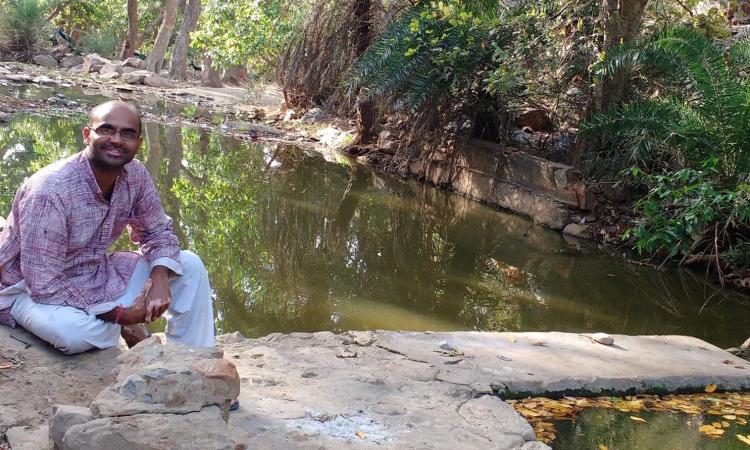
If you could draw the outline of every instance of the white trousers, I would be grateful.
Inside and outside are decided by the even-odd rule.
[[[103,349],[119,345],[121,327],[116,324],[104,321],[82,310],[73,307],[36,304],[27,293],[16,298],[10,313],[20,326],[67,354],[76,354],[95,348]],[[180,259],[183,275],[170,278],[171,304],[165,315],[167,322],[166,336],[168,341],[199,347],[209,347],[214,345],[214,328],[213,309],[207,272],[200,258],[192,252],[181,250]],[[114,301],[125,307],[132,305],[150,275],[150,267],[144,258],[140,258],[124,292]]]

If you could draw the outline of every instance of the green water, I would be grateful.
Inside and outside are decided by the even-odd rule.
[[[737,434],[746,435],[750,434],[750,425],[732,424],[720,439],[711,439],[699,432],[699,427],[717,420],[717,416],[688,415],[679,413],[653,412],[640,412],[635,415],[644,419],[645,423],[637,422],[629,418],[635,413],[624,413],[616,410],[591,408],[584,410],[575,421],[556,421],[556,431],[557,437],[552,446],[554,450],[599,450],[601,444],[611,450],[746,450],[749,446],[736,438]]]
[[[331,162],[293,147],[245,142],[193,128],[166,127],[146,122],[144,147],[139,157],[153,174],[182,244],[205,258],[213,287],[217,328],[223,332],[239,331],[250,337],[276,332],[364,329],[540,331],[548,330],[642,334],[685,334],[700,337],[720,346],[736,346],[747,337],[750,298],[705,281],[702,274],[674,268],[658,271],[625,263],[622,258],[589,245],[566,241],[560,234],[538,227],[523,219],[420,184],[376,174],[343,160]],[[17,114],[9,126],[0,127],[0,215],[7,215],[15,191],[25,177],[54,160],[78,151],[82,146],[80,130],[86,120],[82,113],[51,117]],[[46,98],[50,93],[15,89],[19,96]],[[92,102],[92,98],[81,94],[78,100]]]

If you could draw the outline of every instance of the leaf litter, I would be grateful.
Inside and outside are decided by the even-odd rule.
[[[538,440],[548,444],[552,443],[557,436],[553,421],[564,420],[573,420],[584,408],[593,408],[614,409],[624,413],[631,413],[630,419],[638,423],[648,422],[636,414],[643,411],[681,413],[692,415],[703,415],[705,424],[699,427],[698,431],[708,439],[721,439],[731,435],[725,431],[732,425],[747,426],[750,419],[750,393],[716,393],[717,385],[709,384],[704,393],[685,395],[641,395],[621,397],[596,397],[592,398],[570,397],[555,399],[540,397],[532,397],[520,400],[505,400],[534,427]],[[735,434],[736,439],[750,446],[750,431],[743,434]]]

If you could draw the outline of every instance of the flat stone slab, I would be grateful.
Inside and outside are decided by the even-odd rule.
[[[679,336],[613,336],[613,346],[596,343],[589,335],[569,333],[399,332],[374,332],[273,334],[257,340],[228,335],[219,338],[226,357],[236,364],[242,382],[240,411],[230,414],[230,426],[250,435],[249,448],[268,446],[272,448],[470,448],[519,449],[541,448],[528,424],[500,398],[515,398],[533,395],[560,396],[679,392],[701,392],[712,382],[722,390],[750,389],[750,363],[698,339]]]
[[[490,393],[478,391],[468,384],[438,380],[443,363],[438,366],[408,358],[378,346],[376,342],[392,333],[359,332],[336,335],[329,332],[316,333],[275,334],[254,340],[225,336],[219,338],[226,358],[235,363],[241,378],[240,409],[229,416],[230,428],[244,432],[248,437],[247,448],[344,449],[444,449],[448,448],[477,449],[543,449],[549,448],[536,442],[533,428],[509,405]]]
[[[376,346],[417,361],[423,361],[441,369],[436,379],[462,384],[471,384],[475,389],[485,392],[489,390],[503,398],[519,398],[541,395],[551,397],[566,396],[630,395],[640,393],[702,393],[708,384],[716,384],[721,391],[750,390],[750,363],[697,338],[682,336],[640,336],[612,335],[614,345],[604,345],[594,342],[593,335],[555,332],[519,333],[454,332],[449,333],[379,333]]]

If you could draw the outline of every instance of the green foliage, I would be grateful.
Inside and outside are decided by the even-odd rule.
[[[713,242],[715,235],[721,233],[723,239],[723,232],[746,228],[750,223],[750,185],[744,183],[734,188],[723,187],[716,179],[717,169],[708,163],[702,170],[688,168],[656,175],[648,175],[637,169],[631,172],[650,188],[649,192],[637,202],[636,209],[641,212],[641,216],[625,236],[634,238],[636,250],[642,253],[652,253],[664,250],[670,258],[681,253],[690,255],[706,236]],[[739,258],[734,258],[732,262],[739,262]],[[715,227],[722,227],[721,232]]]
[[[49,27],[45,19],[45,4],[39,0],[5,0],[0,3],[0,46],[7,51],[24,53],[28,59],[42,44],[49,31]]]
[[[278,57],[292,35],[301,25],[310,8],[310,1],[292,2],[285,0],[210,0],[204,5],[197,31],[192,34],[193,46],[211,56],[213,63],[222,68],[234,65],[244,65],[249,62],[252,68],[259,72],[266,72],[274,68]]]
[[[119,49],[120,41],[116,28],[105,28],[107,29],[98,30],[84,36],[81,43],[86,52],[91,53],[97,53],[106,58],[116,58]]]
[[[582,127],[583,133],[601,137],[608,165],[616,167],[635,165],[631,173],[648,188],[648,194],[635,205],[641,216],[626,237],[633,237],[636,250],[647,253],[663,252],[670,256],[699,252],[720,253],[722,249],[730,248],[735,240],[750,228],[750,197],[747,174],[750,169],[750,85],[740,73],[750,64],[748,40],[739,40],[726,50],[699,31],[687,28],[675,28],[661,32],[643,41],[621,46],[608,53],[596,69],[601,76],[611,76],[619,71],[626,71],[634,76],[650,71],[660,77],[650,78],[654,90],[651,98],[642,98],[609,113],[597,116]]]
[[[495,53],[504,51],[510,40],[510,34],[496,23],[493,13],[472,2],[433,2],[418,4],[397,20],[393,22],[360,59],[354,65],[350,82],[351,90],[362,88],[366,98],[372,98],[387,95],[396,95],[409,106],[416,109],[429,100],[440,104],[444,98],[453,96],[463,91],[480,88],[481,79],[477,75],[482,72],[482,66],[490,61]]]

